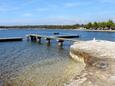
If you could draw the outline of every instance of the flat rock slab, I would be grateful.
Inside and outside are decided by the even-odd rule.
[[[85,70],[82,71],[80,75],[78,75],[73,79],[72,80],[68,85],[65,86],[115,86],[115,42],[106,41],[92,40],[93,41],[78,42],[74,43],[70,48],[70,56],[75,59],[75,60],[84,62],[86,65]]]

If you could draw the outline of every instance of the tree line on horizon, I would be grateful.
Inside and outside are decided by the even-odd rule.
[[[90,22],[87,24],[83,26],[87,29],[101,30],[115,30],[115,23],[111,20],[107,20],[109,21],[101,22],[92,22],[94,23]]]
[[[67,25],[22,25],[18,26],[20,25],[16,26],[18,25],[14,26],[0,26],[0,28],[20,28],[18,29],[29,28],[30,29],[34,28],[38,29],[36,28],[40,28],[44,29],[42,28],[47,29],[76,29],[83,28],[93,30],[91,29],[96,30],[111,30],[109,29],[114,30],[115,30],[115,23],[111,20],[107,20],[109,21],[101,22],[90,22],[86,24],[81,24]]]
[[[34,29],[32,28],[38,29],[36,28],[40,29],[38,28],[47,29],[77,29],[81,27],[81,25],[77,24],[75,25],[22,25],[18,26],[20,25],[16,26],[18,25],[14,26],[0,26],[0,28],[12,28],[10,29],[14,28],[25,29],[23,28]]]

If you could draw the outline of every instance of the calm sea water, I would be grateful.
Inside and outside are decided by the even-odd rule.
[[[0,86],[1,86],[4,84],[6,86],[63,86],[64,82],[65,83],[75,75],[84,69],[84,65],[82,63],[76,62],[75,62],[70,58],[69,53],[69,46],[73,43],[69,42],[64,42],[64,44],[63,48],[58,47],[55,40],[52,40],[51,46],[47,46],[44,39],[43,41],[42,39],[42,44],[31,42],[26,41],[26,37],[25,40],[21,42],[1,42],[0,45]],[[94,37],[99,40],[106,40],[115,41],[115,33],[105,32],[87,32],[83,31],[67,30],[0,30],[0,38],[3,37],[25,37],[26,34],[35,33],[43,35],[51,35],[55,32],[58,32],[62,34],[69,34],[80,35],[80,36],[79,40],[92,40]]]

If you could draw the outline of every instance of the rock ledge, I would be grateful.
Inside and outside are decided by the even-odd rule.
[[[83,62],[87,65],[86,66],[85,70],[82,71],[80,75],[78,75],[73,79],[71,80],[73,81],[69,82],[71,83],[65,86],[115,86],[115,42],[106,41],[92,40],[93,41],[78,42],[74,43],[70,48],[70,56],[74,59],[78,61]]]

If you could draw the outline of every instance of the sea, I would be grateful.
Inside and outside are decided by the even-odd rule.
[[[79,62],[75,61],[70,57],[69,52],[70,46],[74,43],[70,41],[65,41],[63,47],[59,47],[56,40],[51,40],[51,44],[50,46],[48,45],[47,44],[45,39],[42,39],[41,44],[40,44],[36,42],[32,42],[27,40],[26,35],[31,34],[36,34],[45,35],[49,36],[54,34],[53,33],[77,35],[79,35],[79,38],[74,38],[77,40],[85,41],[92,40],[95,38],[97,40],[102,40],[115,41],[115,33],[113,32],[93,32],[77,30],[73,30],[51,29],[9,29],[11,30],[5,29],[0,29],[0,38],[15,37],[22,37],[24,38],[23,41],[13,42],[0,42],[0,86],[64,86],[64,84],[71,80],[74,76],[78,74],[83,70],[84,70],[84,63]]]

